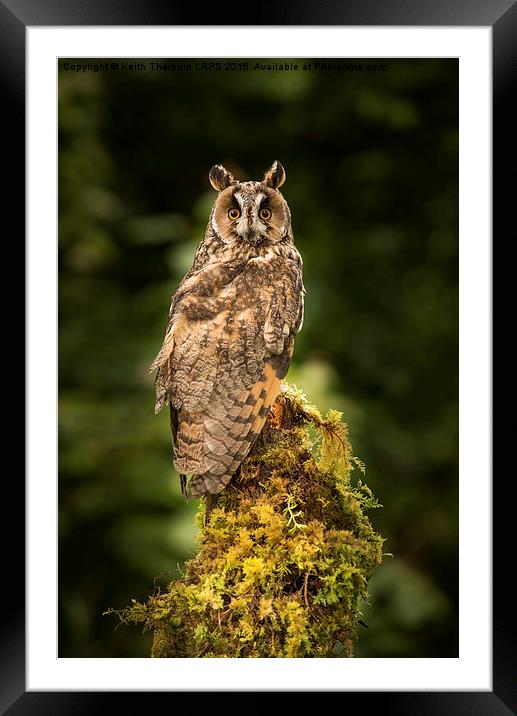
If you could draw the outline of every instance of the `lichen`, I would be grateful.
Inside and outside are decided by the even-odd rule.
[[[348,428],[337,411],[330,411],[324,419],[298,390],[285,386],[256,446],[222,494],[201,499],[198,515],[198,549],[195,557],[186,563],[182,578],[172,582],[164,593],[158,589],[144,604],[134,601],[127,609],[115,612],[124,623],[136,623],[154,631],[152,657],[319,657],[352,656],[360,615],[359,599],[367,600],[367,585],[372,572],[381,563],[383,538],[375,532],[364,510],[380,506],[362,479],[352,479],[354,468],[364,474],[364,464],[354,456],[348,437]]]

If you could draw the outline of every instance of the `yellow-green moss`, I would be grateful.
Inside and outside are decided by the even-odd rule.
[[[222,495],[201,500],[198,516],[199,551],[185,566],[183,578],[170,584],[167,592],[153,594],[145,604],[136,603],[117,614],[123,622],[143,623],[145,629],[154,629],[153,657],[312,657],[351,656],[359,616],[358,601],[367,598],[368,579],[381,561],[383,538],[374,531],[364,511],[378,505],[364,482],[350,479],[354,467],[364,472],[364,464],[354,457],[340,412],[332,411],[324,419],[299,391],[285,386],[257,444]]]

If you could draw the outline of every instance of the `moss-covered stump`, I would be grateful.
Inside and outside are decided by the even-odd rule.
[[[362,461],[354,457],[340,412],[331,411],[324,420],[299,392],[285,386],[257,444],[222,495],[202,499],[198,515],[199,549],[195,557],[186,563],[183,578],[170,584],[166,593],[156,593],[144,604],[136,603],[118,614],[123,622],[143,623],[145,629],[154,629],[153,657],[316,657],[351,656],[358,623],[360,597],[366,599],[368,579],[381,561],[383,538],[373,530],[364,510],[378,506],[369,489],[360,479],[351,480],[354,467],[364,472]]]

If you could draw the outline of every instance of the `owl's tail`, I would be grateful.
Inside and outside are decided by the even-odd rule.
[[[202,415],[179,411],[175,440],[175,466],[180,475],[182,494],[188,499],[207,494],[218,494],[225,488],[248,453],[261,430],[267,414],[267,410],[262,410],[260,416],[257,415],[241,423],[232,423],[234,433],[228,427],[228,423],[224,424],[217,419],[211,419],[206,412]],[[187,475],[191,476],[187,483]]]
[[[281,380],[286,372],[292,350],[292,344],[284,355],[272,358],[265,364],[262,373],[253,386],[234,393],[226,390],[223,385],[217,386],[208,404],[201,412],[195,413],[182,410],[178,411],[175,438],[175,466],[181,476],[182,492],[193,498],[205,494],[218,494],[225,488],[251,449],[263,428],[271,408],[280,390]],[[192,476],[187,484],[185,475]]]
[[[222,465],[218,463],[212,464],[211,455],[206,453],[205,436],[205,421],[192,414],[185,415],[180,412],[179,426],[175,443],[175,465],[180,475],[180,483],[182,493],[186,500],[206,494],[218,494],[223,490],[230,480],[239,463],[232,464],[231,468],[223,471]],[[187,475],[191,476],[187,482]],[[219,472],[224,474],[213,474]],[[227,457],[225,463],[229,461]]]
[[[193,475],[188,484],[188,497],[198,497],[205,494],[218,494],[223,490],[232,478],[232,474],[219,476],[210,475],[208,472],[203,475]]]

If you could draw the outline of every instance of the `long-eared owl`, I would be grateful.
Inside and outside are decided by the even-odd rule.
[[[210,183],[218,194],[211,212],[204,238],[197,250],[193,264],[172,297],[168,323],[162,347],[149,369],[156,370],[156,413],[168,402],[170,409],[174,464],[180,475],[182,493],[194,496],[222,491],[248,453],[262,429],[292,358],[295,336],[301,327],[303,318],[302,260],[293,242],[290,209],[278,188],[285,182],[285,168],[276,160],[261,181],[238,182],[222,165],[215,165],[209,172]]]

